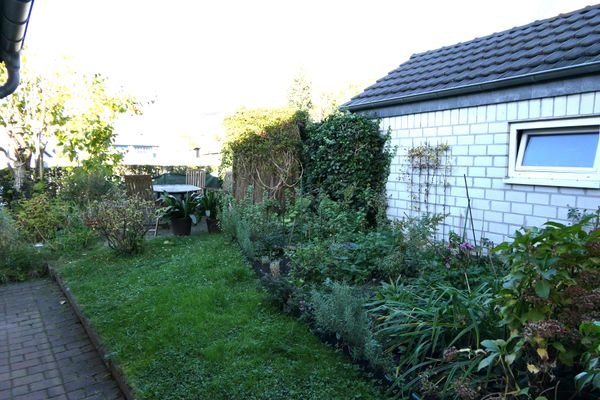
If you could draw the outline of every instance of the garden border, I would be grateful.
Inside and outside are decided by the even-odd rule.
[[[103,363],[109,371],[115,380],[119,388],[127,400],[135,400],[131,386],[127,382],[121,369],[115,362],[107,358],[107,354],[99,336],[93,328],[77,303],[73,295],[62,279],[58,274],[54,267],[48,264],[47,269],[49,275],[54,282],[56,282],[62,292],[82,325],[92,344],[100,356]]]

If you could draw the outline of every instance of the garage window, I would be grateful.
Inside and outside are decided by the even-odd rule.
[[[600,140],[600,118],[583,118],[581,119],[544,121],[511,124],[510,131],[509,164],[509,183],[537,184],[555,186],[588,187],[597,187],[600,182],[600,152],[598,148]]]

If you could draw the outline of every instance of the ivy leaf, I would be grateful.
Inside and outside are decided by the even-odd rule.
[[[541,280],[536,283],[535,287],[535,291],[538,296],[543,299],[547,299],[549,297],[550,291],[550,284],[545,280]]]

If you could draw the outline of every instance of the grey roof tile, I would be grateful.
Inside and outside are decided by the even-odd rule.
[[[600,62],[600,4],[579,10],[479,38],[473,40],[412,55],[407,61],[345,104],[348,109],[376,107],[380,102],[409,101],[413,97],[440,91],[447,91],[451,94],[452,89],[484,84],[502,79],[507,85],[514,84],[516,79],[524,75],[535,73],[541,76],[559,68],[569,70],[585,64]],[[481,90],[474,86],[472,90]]]

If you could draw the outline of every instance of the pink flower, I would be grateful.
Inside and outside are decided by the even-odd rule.
[[[475,247],[471,244],[468,242],[464,242],[459,245],[459,250],[466,253],[471,251],[474,250]]]

